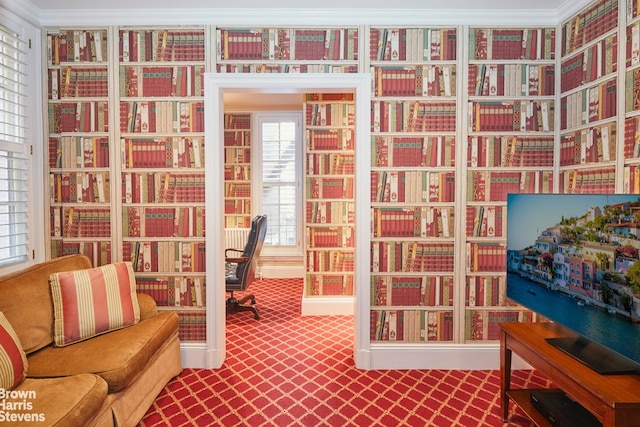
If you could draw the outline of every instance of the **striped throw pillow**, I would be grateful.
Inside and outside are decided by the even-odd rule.
[[[135,290],[135,280],[131,262],[120,262],[90,269],[55,273],[49,279],[52,293],[54,309],[54,344],[59,347],[71,344],[111,331],[133,325],[140,320],[140,312]]]
[[[20,384],[26,376],[28,366],[25,352],[23,350],[18,337],[13,328],[2,312],[0,312],[0,388],[6,390],[10,390]]]

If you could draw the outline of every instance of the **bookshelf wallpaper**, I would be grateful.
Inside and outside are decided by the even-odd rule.
[[[92,28],[51,30],[47,36],[49,211],[51,257],[83,252],[97,265],[125,259],[135,264],[139,290],[153,296],[161,307],[180,313],[182,340],[203,341],[206,335],[205,207],[204,202],[204,72],[226,73],[370,73],[372,90],[370,153],[355,153],[353,127],[337,125],[326,109],[349,109],[349,102],[313,99],[305,105],[311,111],[322,105],[323,114],[306,114],[305,200],[307,292],[317,296],[353,295],[353,188],[358,176],[353,160],[356,155],[370,155],[371,244],[369,332],[371,342],[383,346],[390,341],[459,343],[497,340],[499,321],[538,321],[535,315],[513,304],[505,297],[506,195],[511,192],[640,192],[640,30],[638,1],[598,0],[555,28],[486,28],[481,26],[415,27],[357,26],[341,28],[274,27],[270,28]],[[225,115],[225,227],[247,227],[253,213],[251,203],[251,128],[248,114]],[[619,8],[623,8],[624,26],[619,27]]]
[[[369,56],[372,79],[371,192],[371,304],[370,339],[374,342],[406,341],[411,342],[431,341],[454,342],[454,289],[456,198],[456,127],[459,108],[457,93],[459,32],[457,28],[391,28],[371,28],[369,32]]]
[[[354,192],[355,170],[354,162],[355,150],[355,107],[353,94],[326,94],[310,93],[305,95],[304,111],[305,163],[305,297],[352,297],[354,293],[354,270],[355,210]]]
[[[626,16],[627,21],[626,32],[626,49],[624,50],[625,66],[625,106],[623,144],[622,156],[624,160],[623,180],[623,190],[628,193],[640,193],[640,170],[638,166],[640,162],[640,37],[640,4],[637,0],[633,0],[627,5]]]
[[[468,112],[466,158],[465,279],[460,291],[464,293],[464,340],[473,342],[499,339],[499,322],[532,320],[527,311],[517,307],[506,298],[506,202],[508,193],[548,193],[553,191],[553,177],[555,137],[555,75],[556,28],[482,28],[469,28],[469,45],[467,75]]]
[[[560,106],[561,110],[560,125],[560,162],[559,191],[566,193],[611,193],[616,191],[616,167],[619,153],[617,140],[618,130],[618,94],[624,94],[617,89],[621,85],[618,75],[618,41],[625,37],[626,29],[621,38],[618,33],[618,0],[602,0],[594,3],[576,16],[562,24],[562,55],[561,59],[562,75]]]
[[[252,140],[251,123],[251,114],[237,114],[227,113],[224,117],[224,142],[225,152],[224,156],[225,198],[225,228],[250,228],[252,219],[251,200],[252,191],[251,186],[252,175],[251,162],[251,144]]]
[[[132,262],[136,274],[138,290],[152,296],[160,307],[179,311],[180,335],[182,341],[200,341],[206,338],[205,304],[206,292],[205,257],[204,124],[203,78],[205,53],[204,29],[123,29],[118,30],[118,84],[120,149],[118,154],[121,171],[120,205],[122,213],[121,258]]]
[[[107,62],[109,41],[106,29],[61,30],[47,35],[47,86],[49,139],[48,143],[50,248],[52,257],[79,252],[85,253],[96,266],[114,261],[113,252],[111,217],[114,211],[111,201],[111,142],[109,123],[109,111],[112,106],[109,101],[108,84],[111,65]]]

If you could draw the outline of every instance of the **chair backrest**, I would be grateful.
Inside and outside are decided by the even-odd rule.
[[[243,288],[245,288],[254,281],[259,256],[264,243],[267,226],[267,216],[265,214],[254,217],[248,239],[243,251],[242,256],[248,258],[248,261],[242,262],[237,265],[236,275]]]

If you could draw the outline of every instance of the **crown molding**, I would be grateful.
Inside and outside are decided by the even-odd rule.
[[[28,2],[19,0],[0,0],[0,7],[28,23],[37,27],[41,27],[40,10]]]
[[[559,16],[558,24],[562,23],[568,18],[574,16],[580,12],[584,8],[592,2],[592,0],[581,0],[574,2],[565,2],[558,10],[558,18]]]
[[[32,24],[43,27],[74,26],[147,25],[258,25],[262,26],[285,25],[303,26],[308,25],[340,25],[344,26],[363,25],[438,25],[555,26],[576,13],[593,1],[581,0],[564,2],[558,9],[527,9],[465,8],[409,8],[405,9],[335,8],[221,8],[217,7],[203,8],[134,8],[125,10],[121,9],[40,9],[28,1],[20,0],[0,0],[0,6]]]
[[[294,26],[327,25],[342,26],[365,25],[443,25],[554,26],[560,21],[557,10],[545,10],[527,9],[499,11],[487,9],[435,9],[431,10],[419,9],[360,9],[356,8],[322,9],[301,8],[297,9],[251,9],[250,13],[241,9],[178,9],[132,9],[127,11],[106,9],[96,10],[77,10],[39,11],[40,25],[47,27],[66,26],[153,25],[253,25],[266,26],[285,25]]]

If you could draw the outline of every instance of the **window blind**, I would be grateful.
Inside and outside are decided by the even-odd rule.
[[[299,240],[296,234],[298,219],[296,213],[303,210],[297,204],[296,190],[297,172],[299,168],[296,167],[296,122],[289,118],[275,119],[270,123],[267,118],[262,121],[261,133],[262,137],[262,204],[263,210],[268,216],[270,222],[265,240],[265,245],[282,246],[295,246]]]
[[[18,34],[4,26],[0,25],[0,266],[27,260],[29,238],[28,234],[30,166],[31,162],[30,145],[27,137],[28,113],[27,78],[27,65],[25,61],[28,47]]]

